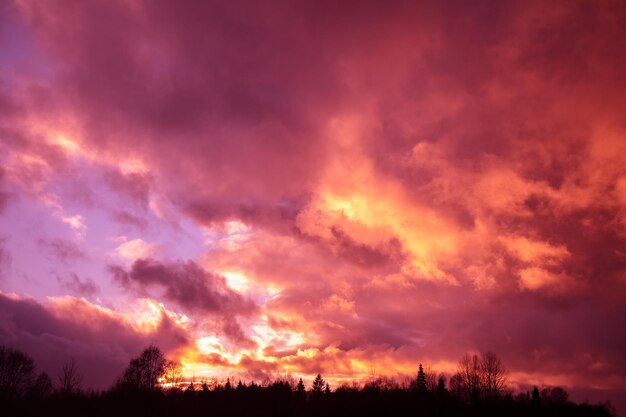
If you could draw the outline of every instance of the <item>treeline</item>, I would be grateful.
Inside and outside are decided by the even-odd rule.
[[[499,358],[493,353],[464,356],[459,363],[458,372],[448,380],[444,374],[437,375],[423,370],[421,363],[414,379],[400,383],[388,377],[380,377],[361,384],[343,384],[333,389],[319,373],[308,389],[302,380],[288,377],[265,381],[261,384],[227,380],[223,383],[183,382],[180,364],[166,359],[157,347],[151,346],[145,349],[140,356],[131,360],[126,370],[109,390],[96,392],[83,389],[81,375],[73,361],[68,362],[60,371],[55,384],[46,373],[36,373],[32,358],[20,351],[0,346],[0,416],[199,416],[210,415],[249,416],[475,416],[564,416],[607,417],[612,415],[609,405],[575,404],[569,400],[567,392],[558,387],[540,389],[536,387],[531,391],[514,394],[506,385],[507,372]]]

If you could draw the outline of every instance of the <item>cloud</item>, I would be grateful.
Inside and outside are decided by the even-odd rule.
[[[11,196],[11,194],[3,189],[4,187],[4,183],[5,171],[3,167],[0,167],[0,215],[7,206],[10,200]]]
[[[150,257],[159,251],[158,245],[148,243],[140,238],[129,240],[124,236],[122,236],[116,239],[120,243],[115,250],[116,254],[123,259],[133,261],[142,258]]]
[[[118,266],[109,266],[115,281],[127,289],[132,290],[141,295],[163,300],[176,305],[185,311],[195,314],[197,324],[204,323],[206,327],[204,331],[214,331],[222,334],[239,346],[250,347],[255,344],[245,332],[237,320],[238,316],[247,317],[257,312],[258,306],[251,300],[246,298],[227,286],[225,277],[206,271],[192,261],[163,263],[152,259],[139,259],[133,263],[132,267],[128,271]],[[207,324],[206,314],[212,315],[214,320],[212,325]]]
[[[57,276],[57,280],[58,280],[61,287],[62,288],[76,294],[87,297],[89,296],[93,296],[99,292],[99,288],[94,281],[88,278],[82,280],[76,273],[71,273],[69,279],[61,276]]]
[[[144,333],[140,332],[134,327],[126,316],[90,303],[83,299],[68,297],[54,299],[44,305],[31,299],[1,293],[0,298],[0,344],[11,346],[24,351],[33,357],[38,368],[54,375],[59,373],[63,363],[74,357],[87,387],[108,388],[123,371],[130,359],[135,356],[146,346],[151,343],[157,343],[166,352],[171,352],[187,344],[187,336],[184,330],[165,316],[161,316],[155,330]]]
[[[536,378],[560,376],[573,384],[601,384],[599,373],[585,383],[585,375],[602,363],[609,364],[611,381],[623,381],[623,341],[613,323],[621,322],[626,291],[625,118],[626,38],[622,24],[626,10],[619,1],[598,6],[517,2],[454,5],[364,2],[357,8],[344,3],[328,4],[231,2],[187,5],[171,2],[76,4],[71,14],[63,2],[19,2],[22,23],[46,58],[48,73],[17,78],[9,95],[0,92],[0,117],[5,182],[36,198],[78,232],[88,218],[90,235],[106,228],[84,210],[70,210],[64,183],[80,171],[105,181],[93,189],[94,207],[100,203],[117,222],[135,225],[144,237],[119,243],[118,254],[133,266],[110,268],[118,283],[138,297],[148,295],[185,311],[203,330],[263,344],[285,343],[280,365],[248,352],[242,363],[255,375],[286,369],[309,371],[318,368],[358,374],[371,365],[393,370],[422,359],[452,364],[467,349],[495,349],[515,371],[531,367]],[[207,239],[196,262],[155,261],[154,226],[180,223]],[[209,270],[238,275],[246,282],[234,291],[223,277]],[[222,364],[233,362],[226,349],[206,361]],[[255,334],[253,321],[267,314],[269,327]],[[161,245],[158,257],[172,256],[172,249]],[[228,225],[245,224],[245,232],[228,231]]]
[[[5,247],[6,238],[0,238],[0,280],[5,278],[5,274],[9,267],[12,259],[10,254]]]
[[[0,211],[5,210],[3,209],[7,206],[10,196],[9,194],[3,191],[0,191]]]
[[[550,273],[552,272],[539,268],[534,267],[520,270],[520,286],[525,289],[534,290],[547,286],[567,285],[567,277],[560,274]]]
[[[230,314],[246,314],[254,310],[254,305],[237,293],[228,288],[223,277],[204,270],[192,261],[182,262],[163,263],[150,258],[136,260],[128,271],[116,266],[109,267],[118,284],[144,294],[152,289],[161,290],[163,298],[177,304],[186,310]]]
[[[143,218],[126,211],[116,211],[111,214],[111,218],[115,221],[122,224],[132,226],[140,231],[145,231],[147,225],[147,221]]]
[[[52,239],[45,239],[41,238],[38,242],[41,247],[59,260],[65,263],[81,260],[86,258],[86,255],[74,241],[56,238]]]
[[[545,263],[548,265],[553,265],[563,259],[571,255],[565,246],[555,246],[545,242],[535,241],[522,237],[508,237],[503,239],[504,246],[516,257],[523,262],[528,263]]]
[[[151,179],[149,175],[141,172],[128,172],[126,173],[114,170],[112,170],[104,174],[104,181],[113,192],[120,193],[131,201],[135,201],[138,207],[145,212],[147,210],[149,203],[150,189]]]

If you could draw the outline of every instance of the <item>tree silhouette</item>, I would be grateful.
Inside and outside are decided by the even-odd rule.
[[[540,403],[541,402],[539,390],[537,386],[534,386],[532,392],[531,400],[533,405],[538,406]]]
[[[416,381],[416,388],[418,392],[423,394],[427,389],[426,380],[426,376],[421,363],[420,362]]]
[[[304,393],[305,391],[305,387],[302,378],[300,378],[298,383],[296,387],[296,392],[299,393]]]
[[[294,395],[296,407],[300,409],[305,406],[304,405],[306,401],[306,397],[305,386],[303,382],[302,378],[300,378],[296,386]]]
[[[472,402],[476,402],[480,399],[481,387],[481,369],[479,356],[475,354],[471,355],[467,354],[462,357],[459,363],[459,371],[458,371],[460,387],[466,397],[466,399]]]
[[[171,387],[175,388],[179,386],[183,381],[182,366],[180,362],[172,360],[166,360],[165,368],[160,378],[160,383],[169,385]]]
[[[31,357],[20,351],[10,348],[4,346],[0,346],[0,397],[9,398],[18,397],[24,395],[32,383],[34,376],[34,362]]]
[[[548,387],[541,390],[541,399],[543,403],[551,405],[562,405],[567,403],[569,396],[567,392],[563,388],[559,387]]]
[[[66,397],[75,394],[77,394],[80,390],[83,379],[82,375],[79,373],[78,368],[73,357],[70,361],[64,364],[61,372],[58,376],[59,382],[59,391],[61,395]]]
[[[467,354],[460,360],[457,374],[450,381],[452,390],[454,383],[454,391],[461,391],[467,401],[474,402],[484,399],[492,399],[499,398],[502,394],[506,386],[507,372],[500,359],[492,352],[486,352],[479,356],[475,354],[471,355]]]
[[[128,367],[125,371],[122,378],[121,385],[128,389],[144,391],[150,391],[155,389],[161,381],[160,380],[164,375],[168,369],[168,362],[158,347],[151,345],[143,351],[139,357],[131,360]]]
[[[316,377],[313,382],[312,389],[312,393],[315,394],[322,394],[323,390],[325,386],[325,381],[322,379],[321,374],[318,373]]]
[[[531,392],[513,395],[490,395],[489,387],[494,387],[492,375],[498,376],[501,363],[488,355],[475,356],[466,355],[459,364],[459,372],[450,379],[447,391],[445,377],[431,378],[434,374],[424,367],[419,367],[425,377],[426,389],[423,395],[414,395],[418,378],[412,379],[409,388],[390,377],[381,376],[360,387],[359,383],[343,384],[331,392],[329,384],[318,373],[313,384],[310,401],[306,399],[305,386],[301,378],[296,385],[294,379],[265,379],[262,384],[238,382],[236,389],[226,387],[235,383],[229,380],[222,386],[214,378],[209,385],[203,381],[201,394],[195,383],[185,382],[187,389],[184,393],[178,388],[182,383],[182,377],[174,375],[177,385],[163,385],[169,366],[180,376],[180,364],[166,360],[158,349],[152,346],[131,361],[124,375],[139,385],[132,390],[120,391],[120,384],[107,392],[87,392],[69,389],[75,395],[51,395],[51,380],[44,372],[33,381],[33,362],[20,352],[16,357],[26,365],[28,383],[21,385],[23,394],[9,398],[0,397],[0,412],[2,416],[38,417],[48,415],[107,417],[113,415],[118,417],[148,415],[152,417],[164,417],[174,415],[247,415],[281,417],[305,417],[323,415],[327,417],[354,415],[363,416],[397,415],[478,416],[531,416],[614,417],[609,405],[576,404],[568,400],[568,393],[560,387],[539,389],[535,386]],[[65,379],[71,382],[78,373],[72,360],[64,366]],[[469,401],[468,381],[479,380],[477,401]],[[0,367],[5,385],[8,366],[5,347],[0,358]],[[471,377],[461,375],[462,370]],[[147,392],[138,389],[153,389]]]
[[[481,381],[483,386],[483,392],[485,397],[493,399],[499,397],[502,393],[506,385],[507,375],[507,371],[499,358],[492,352],[487,352],[481,355],[480,362]]]
[[[45,399],[49,397],[53,392],[53,388],[52,381],[49,375],[45,372],[41,372],[37,377],[31,387],[28,394],[31,397],[37,399]]]
[[[456,398],[462,399],[466,399],[467,395],[466,388],[464,385],[464,379],[459,371],[449,378],[449,392]]]
[[[446,388],[446,379],[444,375],[440,374],[439,378],[437,383],[436,394],[441,397],[445,396],[448,392]]]

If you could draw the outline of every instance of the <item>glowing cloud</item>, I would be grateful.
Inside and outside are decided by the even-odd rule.
[[[129,240],[124,236],[116,238],[116,241],[121,243],[115,248],[115,253],[122,258],[131,261],[143,258],[148,258],[154,255],[158,250],[158,246],[154,244],[149,244],[140,238]]]
[[[625,378],[626,232],[626,8],[622,2],[444,2],[195,2],[75,2],[69,14],[66,2],[21,0],[2,5],[0,63],[0,325],[0,343],[15,343],[48,366],[57,365],[52,355],[75,354],[94,374],[94,385],[107,386],[145,343],[158,342],[168,354],[183,361],[186,376],[262,378],[288,373],[305,377],[322,371],[330,382],[368,378],[372,373],[411,374],[420,362],[447,373],[466,351],[494,350],[510,368],[515,383],[559,383],[581,390],[597,387],[623,392]]]

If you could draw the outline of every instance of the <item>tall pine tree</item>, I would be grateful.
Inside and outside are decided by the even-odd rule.
[[[296,405],[299,409],[303,408],[306,402],[306,397],[305,386],[303,382],[302,378],[300,378],[295,391],[295,397]]]
[[[304,394],[305,390],[305,387],[302,378],[300,378],[298,383],[296,387],[296,392]]]
[[[427,391],[426,376],[422,365],[420,362],[416,382],[416,388],[418,392],[419,393],[423,393]]]
[[[315,379],[312,386],[312,393],[315,394],[322,394],[325,386],[325,381],[322,379],[321,374],[318,374]]]

